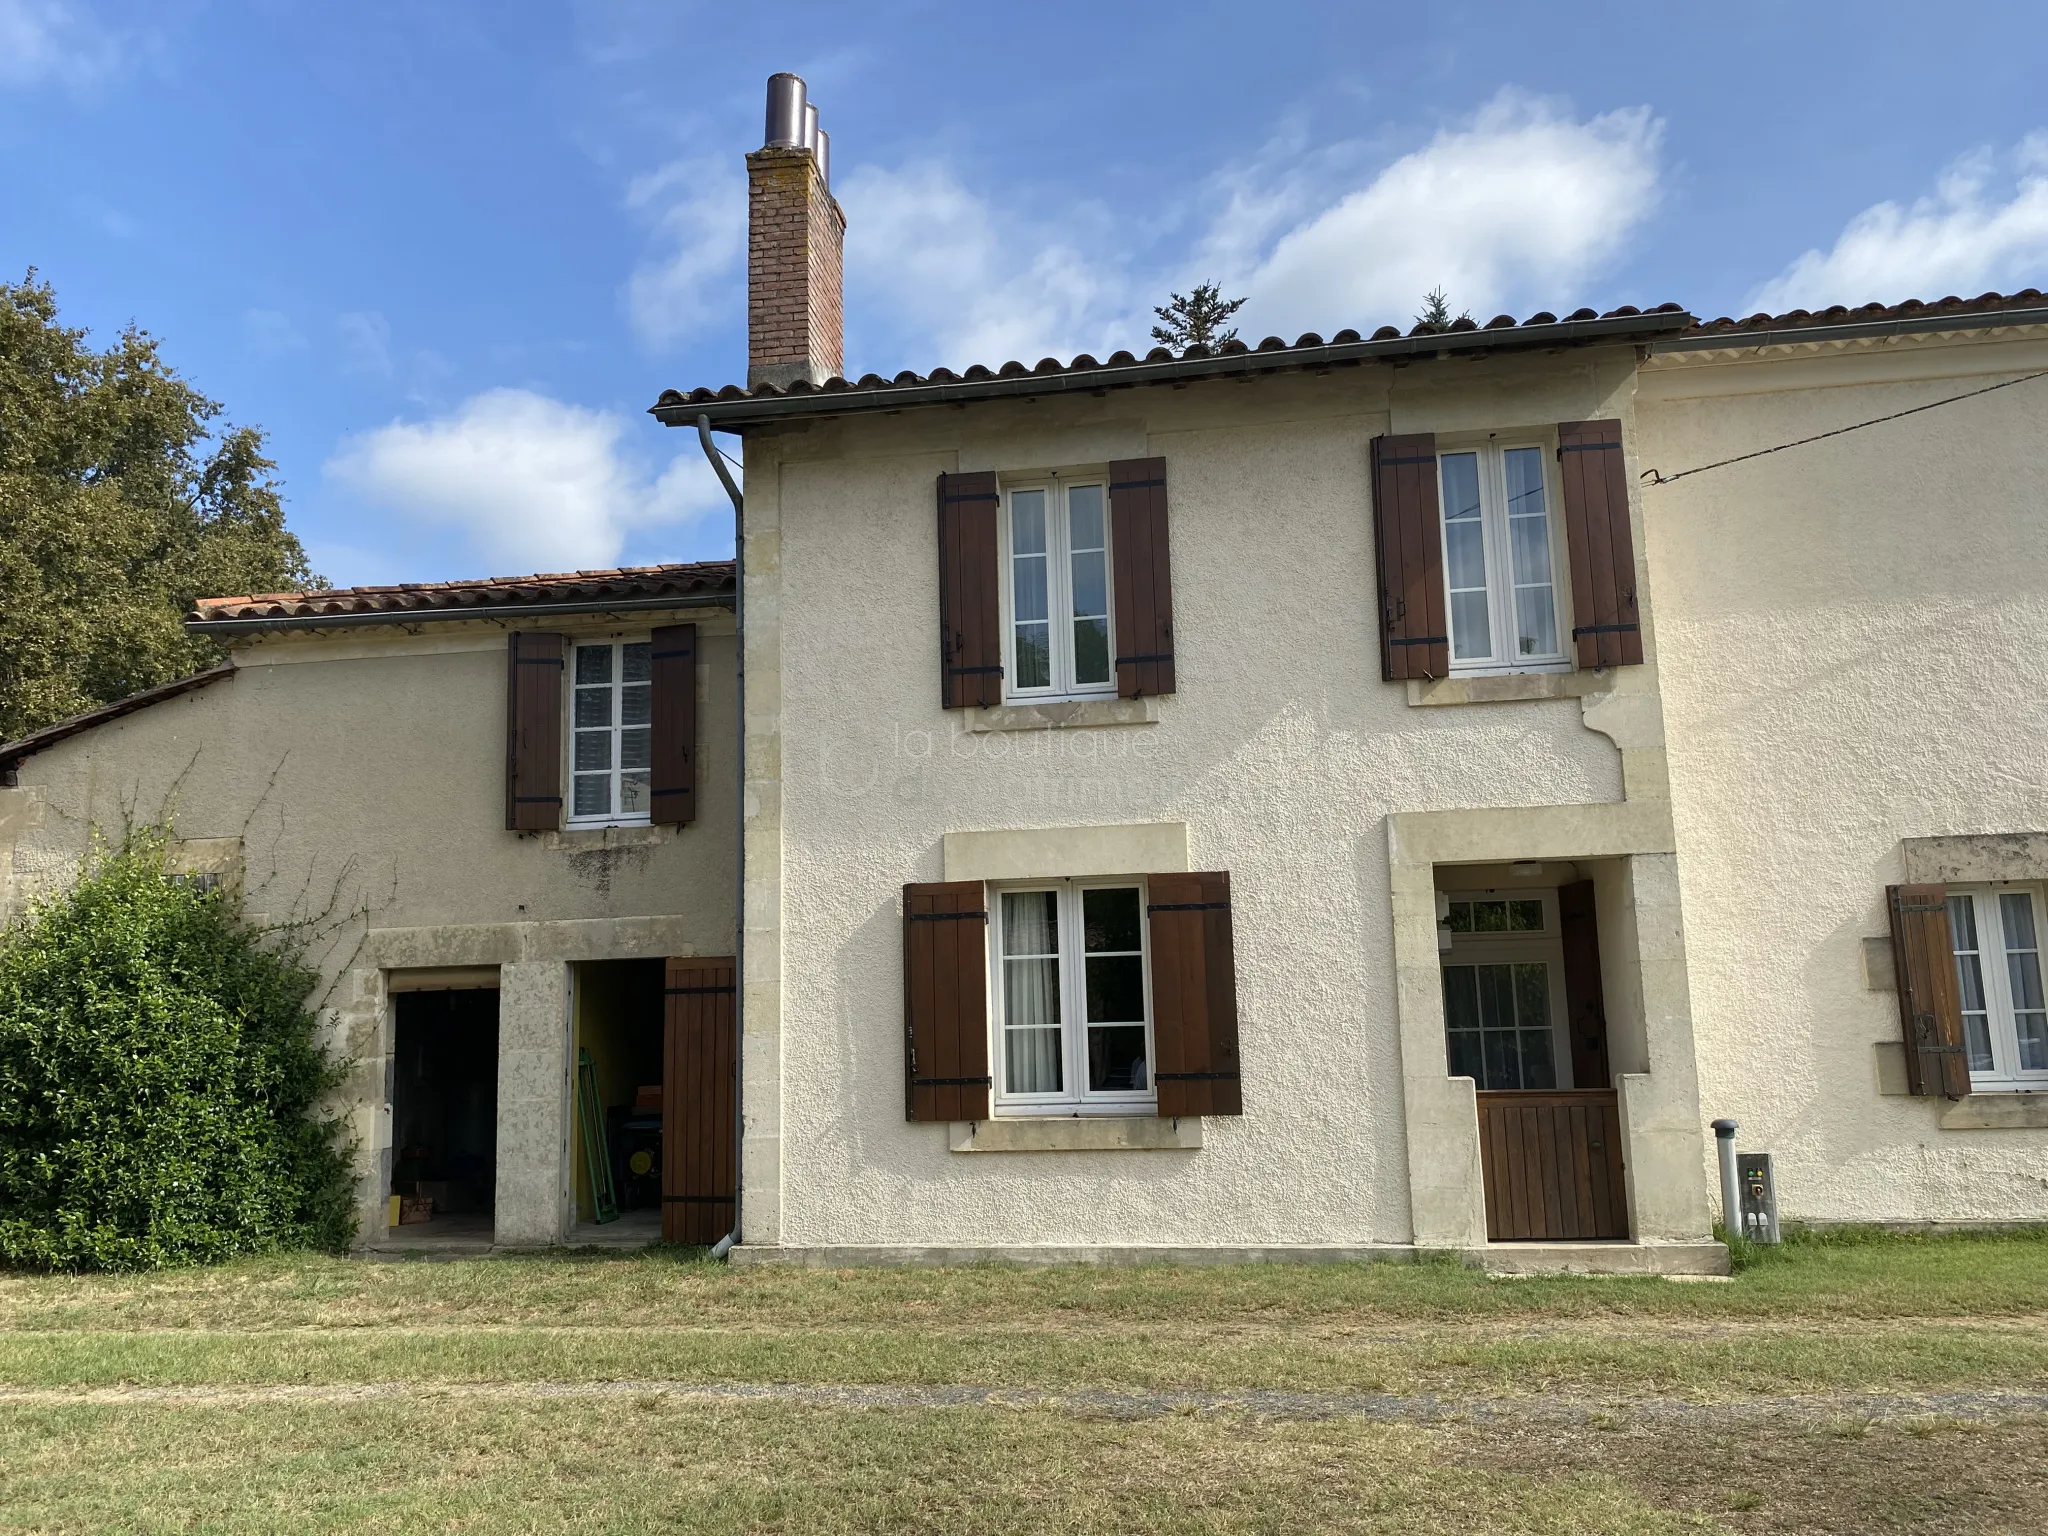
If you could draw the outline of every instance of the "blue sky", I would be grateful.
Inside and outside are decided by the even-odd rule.
[[[1246,335],[1406,323],[1433,282],[1478,315],[1678,301],[1705,315],[2048,285],[2048,116],[2028,11],[2012,5],[1368,5],[1144,3],[733,5],[354,0],[348,4],[0,0],[0,274],[39,268],[73,322],[103,334],[137,321],[196,385],[269,433],[293,524],[335,583],[420,580],[718,556],[730,551],[730,518],[692,443],[642,414],[660,389],[743,379],[744,153],[760,141],[765,76],[801,72],[833,138],[834,185],[848,216],[848,369],[889,372],[1144,345],[1151,304],[1206,277],[1248,296]]]

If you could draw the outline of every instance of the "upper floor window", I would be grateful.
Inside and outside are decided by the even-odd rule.
[[[571,697],[571,775],[570,826],[650,820],[652,693],[652,645],[646,641],[601,640],[574,645]]]
[[[1558,611],[1554,522],[1547,476],[1548,455],[1540,446],[1490,444],[1438,455],[1445,579],[1453,671],[1566,663]]]
[[[1003,889],[994,893],[993,929],[997,1107],[999,1112],[1050,1113],[1128,1110],[1153,1104],[1149,994],[1144,886],[1129,883],[1087,884],[1064,881],[1022,889]]]
[[[2041,891],[2031,886],[1950,887],[1947,900],[1968,1067],[1973,1088],[2040,1088],[2048,1085],[2048,1000],[2044,1000],[2041,954]]]
[[[1007,612],[1004,665],[1007,696],[1020,699],[1043,699],[1115,693],[1116,681],[1111,648],[1111,579],[1105,481],[1090,479],[1008,487],[1004,497],[1004,599]]]

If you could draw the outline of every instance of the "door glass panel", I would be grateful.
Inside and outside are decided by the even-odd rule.
[[[1443,972],[1448,1067],[1452,1075],[1471,1076],[1483,1090],[1550,1089],[1557,1084],[1551,1024],[1549,964],[1537,962],[1445,966]]]
[[[1006,1090],[1011,1093],[1059,1093],[1063,1081],[1056,893],[1049,890],[1002,893],[1005,1074]]]
[[[2014,1009],[2020,1071],[2048,1071],[2048,1005],[2044,1005],[2042,981],[2032,897],[2028,892],[2002,892],[1999,898],[2010,990]]]
[[[1974,898],[1966,893],[1948,897],[1950,924],[1970,1072],[1989,1073],[1995,1070],[1979,942],[1976,923]]]
[[[1475,453],[1445,454],[1440,460],[1445,565],[1450,598],[1453,656],[1460,660],[1485,659],[1493,654],[1486,584],[1485,538],[1480,504],[1478,458]]]

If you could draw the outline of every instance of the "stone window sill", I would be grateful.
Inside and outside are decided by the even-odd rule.
[[[1407,702],[1411,707],[1420,707],[1575,698],[1612,691],[1616,685],[1609,668],[1565,671],[1452,676],[1432,681],[1410,679],[1406,682]]]
[[[540,835],[543,847],[579,851],[596,848],[653,846],[663,841],[672,828],[644,823],[631,823],[543,831]]]
[[[1039,1118],[997,1118],[975,1122],[953,1122],[949,1128],[951,1150],[957,1153],[1199,1149],[1203,1144],[1203,1121],[1195,1116],[1167,1119],[1154,1116],[1068,1116]]]
[[[1084,729],[1157,723],[1159,716],[1159,699],[1153,695],[1139,698],[1107,698],[987,707],[970,707],[964,711],[966,731],[970,733],[1064,729]]]
[[[2048,1092],[2026,1091],[1973,1093],[1945,1105],[1940,1122],[1943,1129],[1958,1130],[2003,1129],[2048,1129]]]

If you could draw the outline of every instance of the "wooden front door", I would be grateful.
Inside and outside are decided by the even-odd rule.
[[[1488,1235],[1491,1241],[1627,1239],[1629,1232],[1616,1092],[1611,1089],[1481,1092],[1477,1096]]]
[[[737,1207],[735,1018],[737,978],[733,958],[670,958],[666,965],[663,1071],[662,1238],[673,1243],[712,1244],[732,1230]]]

